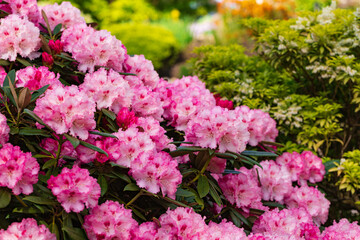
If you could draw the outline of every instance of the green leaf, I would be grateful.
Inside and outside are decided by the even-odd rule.
[[[209,192],[212,197],[218,205],[218,206],[222,206],[223,204],[220,196],[215,188],[211,183],[210,181],[210,185]]]
[[[176,194],[176,196],[183,197],[193,197],[196,195],[192,192],[181,188],[178,188]]]
[[[22,58],[18,57],[17,56],[16,61],[17,61],[24,65],[24,66],[29,67],[27,66],[32,66],[32,64],[26,60]]]
[[[131,180],[128,175],[127,175],[123,173],[118,173],[114,171],[111,173],[114,174],[114,175],[128,183],[131,183]]]
[[[101,174],[98,178],[98,182],[101,188],[101,196],[104,196],[108,189],[108,185],[106,180],[104,176],[102,175]]]
[[[230,211],[239,219],[246,225],[251,228],[252,227],[250,222],[249,222],[247,218],[246,218],[235,209],[233,208],[231,208]]]
[[[45,162],[45,163],[42,168],[43,170],[46,169],[50,168],[56,164],[56,162],[57,162],[55,158],[51,159]]]
[[[237,159],[238,157],[237,155],[229,153],[224,153],[216,152],[215,155],[216,156],[220,158],[227,159]]]
[[[266,206],[273,207],[277,207],[281,209],[284,209],[285,207],[285,206],[279,203],[275,202],[263,202],[263,205]]]
[[[227,169],[225,169],[223,173],[224,175],[227,174],[239,174],[242,172],[239,171]]]
[[[108,153],[101,149],[93,145],[88,143],[81,140],[80,141],[80,145],[81,145],[88,148],[98,152],[104,154],[108,157],[109,157]]]
[[[53,31],[53,34],[56,35],[60,32],[62,28],[62,24],[57,24],[59,25],[56,25]]]
[[[125,75],[134,76],[138,76],[135,74],[131,73],[117,72],[121,75]]]
[[[54,201],[47,198],[40,197],[36,196],[27,196],[22,199],[33,203],[45,205],[57,205],[58,203]]]
[[[251,156],[269,157],[277,157],[278,155],[274,153],[270,152],[253,151],[250,150],[246,150],[241,153],[242,155]]]
[[[43,129],[39,129],[27,127],[23,128],[21,128],[19,132],[19,135],[30,136],[40,136],[49,137],[51,136],[47,131]]]
[[[83,230],[78,228],[69,227],[65,226],[64,227],[63,225],[62,230],[66,232],[72,240],[82,240],[87,239],[87,238]]]
[[[0,66],[9,66],[10,64],[10,62],[6,60],[2,59],[0,59]]]
[[[43,94],[44,94],[46,90],[47,90],[50,85],[48,85],[50,84],[46,85],[43,87],[33,92],[31,98],[31,102],[36,100],[38,98]]]
[[[3,188],[0,188],[0,208],[4,208],[8,206],[10,204],[11,198],[11,193],[7,191]]]
[[[16,74],[14,69],[10,71],[5,78],[3,84],[3,89],[5,94],[16,107],[17,105],[15,101],[14,97],[18,97],[17,96],[13,96],[10,86],[10,80],[12,84],[13,87],[15,83],[15,80]]]
[[[206,176],[202,175],[201,175],[198,180],[197,186],[197,190],[199,194],[200,197],[202,198],[206,196],[209,192],[210,189],[209,182]]]
[[[41,210],[31,207],[20,207],[19,208],[15,208],[11,211],[14,213],[33,214],[41,214],[42,212]]]
[[[72,147],[77,148],[80,144],[80,140],[74,137],[67,134],[64,134],[64,135],[69,142],[70,140],[70,143],[74,146]]]
[[[104,113],[103,114],[110,118],[110,119],[114,121],[116,118],[115,112],[114,114],[113,112],[106,109],[105,109],[100,110]]]
[[[143,214],[136,209],[132,207],[131,208],[132,212],[137,216],[142,219],[142,220],[147,221],[147,220]]]
[[[56,224],[55,223],[51,223],[49,226],[49,228],[51,232],[52,233],[56,235],[56,239],[60,239],[60,235],[59,230]]]
[[[95,135],[99,135],[101,136],[114,138],[118,139],[117,138],[115,135],[108,133],[96,131],[90,131],[88,132]]]
[[[208,150],[207,148],[195,147],[187,147],[181,146],[176,149],[178,150],[171,151],[169,154],[173,157],[181,156],[186,155],[193,152],[205,151],[209,151]]]
[[[56,57],[59,57],[65,59],[69,61],[73,61],[71,62],[77,61],[75,60],[70,57],[63,54],[59,54],[61,55],[56,55]]]
[[[123,191],[137,191],[141,189],[134,183],[130,183],[125,186]]]
[[[38,122],[38,123],[51,129],[51,128],[46,125],[34,112],[28,109],[24,109],[24,113],[28,114],[28,115]]]

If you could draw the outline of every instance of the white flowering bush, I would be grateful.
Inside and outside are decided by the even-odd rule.
[[[325,168],[320,158],[310,151],[297,154],[286,153],[279,156],[276,151],[278,131],[275,122],[268,113],[242,105],[232,110],[232,102],[216,98],[196,76],[186,77],[169,82],[159,78],[150,61],[141,56],[129,56],[124,45],[107,31],[94,29],[87,25],[76,8],[67,3],[38,8],[36,1],[1,2],[2,14],[0,28],[5,34],[0,38],[2,51],[0,77],[0,239],[91,239],[238,239],[242,240],[267,239],[352,239],[360,233],[360,226],[344,219],[320,232],[320,226],[327,222],[330,202],[316,185],[324,178]]]

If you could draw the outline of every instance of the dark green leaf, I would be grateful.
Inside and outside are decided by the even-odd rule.
[[[194,197],[195,195],[193,192],[185,190],[186,189],[178,188],[176,194],[176,196],[183,197]]]
[[[95,135],[99,135],[101,136],[114,138],[118,139],[117,138],[115,135],[108,133],[96,131],[90,131],[88,132]]]
[[[125,75],[136,76],[138,75],[131,73],[117,72],[121,75]]]
[[[27,67],[30,66],[32,66],[32,64],[26,60],[22,58],[18,57],[15,59],[23,65]]]
[[[4,208],[8,206],[11,200],[11,193],[7,191],[3,188],[0,188],[0,208]]]
[[[250,150],[246,150],[241,153],[242,155],[251,156],[269,157],[277,157],[278,155],[274,153],[270,152],[253,151]]]
[[[49,228],[51,232],[52,233],[56,235],[56,239],[60,239],[60,235],[59,230],[56,224],[55,223],[51,223],[49,226]]]
[[[34,112],[28,109],[24,109],[24,113],[28,114],[28,115],[38,122],[40,124],[44,126],[46,126],[51,129],[51,128],[46,125]]]
[[[54,201],[47,198],[40,197],[36,196],[27,196],[22,199],[33,203],[45,205],[57,205],[57,202]]]
[[[59,57],[65,59],[69,61],[77,61],[75,60],[70,57],[63,54],[59,54],[61,55],[56,55],[56,57]]]
[[[6,66],[10,65],[10,62],[6,60],[2,59],[0,59],[0,66]]]
[[[114,171],[111,173],[114,174],[114,175],[128,183],[131,183],[131,180],[128,175],[127,175],[123,173],[118,173]]]
[[[109,156],[108,153],[101,149],[93,145],[88,143],[81,140],[80,141],[80,145],[81,145],[88,148],[98,152],[104,154],[108,157]]]
[[[214,187],[211,183],[210,181],[210,185],[209,192],[212,197],[218,205],[218,206],[222,206],[223,204],[221,198],[218,193]]]
[[[100,175],[98,178],[98,182],[101,188],[101,196],[105,195],[105,193],[106,193],[108,189],[108,185],[106,180],[104,176]]]
[[[43,170],[46,169],[50,168],[56,164],[56,162],[57,162],[55,158],[51,159],[45,162],[45,163],[42,168]]]
[[[66,232],[72,240],[82,240],[87,239],[85,234],[83,230],[78,228],[69,227],[65,226],[64,227],[63,225],[62,230]]]
[[[142,220],[147,221],[147,220],[143,214],[136,209],[132,207],[131,208],[132,212],[137,216],[142,219]]]
[[[242,225],[240,219],[236,217],[236,216],[231,210],[230,215],[231,219],[235,226],[239,227],[240,229]]]
[[[248,218],[246,218],[235,209],[233,208],[232,207],[230,211],[238,218],[246,225],[251,228],[252,227],[251,224],[247,219]]]
[[[239,158],[234,154],[228,153],[221,153],[217,152],[216,154],[215,152],[215,156],[220,157],[218,158],[229,159],[235,159]]]
[[[263,202],[264,207],[265,206],[274,207],[278,207],[280,209],[284,209],[285,207],[285,206],[279,203],[273,202]]]
[[[47,131],[43,129],[39,129],[27,127],[23,128],[21,128],[19,132],[19,135],[32,136],[40,136],[49,137],[51,136]]]
[[[10,87],[10,80],[12,84],[14,87],[16,73],[14,69],[10,71],[5,78],[3,84],[3,89],[5,94],[10,100],[13,104],[17,106],[17,104],[16,103]],[[17,97],[16,95],[15,97]]]
[[[340,160],[336,159],[332,160],[331,160],[324,163],[326,174],[328,174],[330,169],[336,167],[338,166],[334,164],[337,163],[339,164],[340,162]]]
[[[130,183],[125,186],[123,191],[138,191],[141,189],[134,183]]]
[[[53,31],[53,34],[56,35],[60,32],[62,28],[62,24],[57,24],[59,25],[56,25]]]
[[[202,198],[206,196],[209,192],[210,186],[209,187],[209,182],[206,176],[202,175],[201,175],[198,180],[197,186],[197,190],[199,194],[200,197]]]
[[[114,114],[113,112],[106,109],[105,109],[100,110],[104,113],[103,114],[110,118],[110,119],[114,121],[116,118],[115,112]]]
[[[224,174],[239,174],[242,172],[239,171],[227,169],[225,169],[223,173]]]
[[[70,140],[70,143],[74,146],[72,147],[77,148],[80,144],[80,140],[74,137],[67,134],[64,134],[64,135],[69,142]]]

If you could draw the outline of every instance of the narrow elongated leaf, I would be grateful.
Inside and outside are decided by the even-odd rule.
[[[46,130],[42,129],[38,129],[27,127],[23,128],[22,127],[19,131],[19,135],[30,136],[40,136],[49,137],[51,136]]]
[[[43,170],[46,169],[50,168],[56,164],[56,162],[57,162],[55,158],[51,159],[45,162],[45,163],[42,168]]]
[[[118,173],[114,171],[111,173],[114,174],[114,175],[128,183],[131,183],[131,180],[126,174],[122,173]]]
[[[60,239],[60,235],[59,230],[56,224],[55,223],[51,223],[49,226],[49,228],[51,232],[52,233],[56,235],[56,239]]]
[[[181,188],[178,188],[176,194],[176,196],[183,197],[193,197],[196,195],[192,192]]]
[[[77,148],[80,144],[80,140],[74,137],[67,134],[64,135],[69,142],[70,140],[70,143],[74,146],[72,147]]]
[[[89,133],[96,135],[98,135],[106,137],[116,138],[116,139],[118,138],[114,135],[109,133],[94,131],[89,131]]]
[[[31,102],[36,100],[38,98],[43,94],[44,94],[46,90],[47,90],[50,85],[48,85],[50,84],[46,85],[43,87],[33,92],[31,98]]]
[[[32,66],[32,64],[26,60],[22,58],[18,57],[17,56],[16,61],[17,61],[27,67],[28,66]]]
[[[108,157],[109,157],[108,153],[101,149],[93,145],[88,143],[81,140],[80,141],[80,145],[81,145],[88,148],[98,152],[104,154]]]
[[[57,25],[56,25],[53,31],[53,34],[56,35],[60,32],[62,28],[62,24],[61,23]]]
[[[27,196],[22,199],[33,203],[45,205],[57,205],[57,202],[54,201],[50,199],[36,196]]]
[[[64,227],[63,225],[62,230],[66,232],[72,240],[82,240],[87,239],[85,234],[83,230],[78,228],[69,227],[65,226]]]
[[[10,204],[11,198],[11,193],[7,191],[3,188],[0,188],[0,208],[4,208],[8,206]]]
[[[210,189],[209,182],[206,176],[202,175],[201,175],[198,180],[197,189],[198,192],[200,197],[202,198],[206,196],[209,192]]]
[[[110,118],[110,119],[114,121],[116,118],[115,112],[114,114],[113,112],[106,109],[105,109],[100,110],[104,113],[103,114]]]
[[[227,169],[225,169],[223,173],[224,174],[239,174],[242,172],[239,171]]]
[[[285,206],[279,203],[273,202],[263,202],[263,205],[266,206],[273,207],[277,207],[281,209],[284,209],[285,207]]]
[[[51,128],[46,125],[40,118],[41,117],[39,117],[32,111],[28,109],[24,109],[24,113],[28,114],[28,115],[38,122],[38,123],[51,129]]]
[[[247,218],[246,218],[235,209],[231,208],[231,210],[230,211],[238,218],[246,225],[251,228],[252,227],[250,222],[249,222]]]
[[[42,10],[41,13],[44,20],[46,24],[46,27],[50,36],[51,37],[52,37],[52,33],[48,19],[46,14],[44,10]]]
[[[220,196],[212,184],[210,182],[210,185],[209,192],[212,197],[218,205],[218,206],[222,206],[223,204]]]
[[[137,191],[141,189],[134,183],[130,183],[128,184],[124,187],[124,191]]]
[[[3,90],[5,94],[10,100],[13,104],[17,106],[17,105],[13,96],[10,86],[10,82],[11,82],[13,86],[15,82],[15,78],[16,74],[14,69],[10,71],[5,78],[3,84]]]
[[[132,212],[137,216],[143,220],[146,221],[147,220],[143,214],[139,211],[133,207],[131,207]]]
[[[104,176],[100,175],[98,178],[98,182],[101,188],[101,196],[105,195],[106,191],[107,193],[108,187],[107,182]]]
[[[269,157],[277,157],[278,155],[274,153],[270,152],[253,151],[249,150],[246,150],[241,153],[243,155],[250,156],[254,156]]]

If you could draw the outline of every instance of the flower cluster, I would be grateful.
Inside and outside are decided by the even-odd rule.
[[[291,174],[291,181],[298,181],[302,185],[306,184],[307,180],[312,183],[321,182],[325,173],[325,167],[322,163],[322,160],[310,151],[305,151],[300,154],[296,152],[290,153],[285,153],[278,157],[277,156],[276,162],[281,165],[285,166]]]
[[[91,210],[89,215],[85,216],[84,221],[84,227],[90,240],[95,239],[101,239],[106,240],[115,239],[121,239],[128,240],[132,239],[130,234],[138,225],[136,221],[132,218],[132,214],[130,209],[125,209],[123,205],[121,205],[117,202],[111,201],[109,200],[104,203],[93,208]]]
[[[0,113],[0,144],[3,145],[9,140],[9,135],[10,129],[8,125],[7,124],[7,120],[6,116],[5,116]]]
[[[31,153],[26,153],[22,152],[19,146],[14,146],[7,142],[0,150],[0,186],[5,187],[12,189],[13,193],[17,195],[22,193],[27,195],[33,192],[33,184],[37,183],[38,179],[38,175],[40,167],[36,159],[31,156]]]
[[[59,74],[55,75],[55,73],[51,72],[47,67],[43,66],[42,66],[38,68],[29,66],[16,72],[16,87],[26,87],[33,91],[33,90],[37,90],[44,86],[49,85],[49,89],[53,89],[59,86],[63,86],[59,80],[60,76]]]
[[[57,88],[47,91],[44,97],[37,100],[34,112],[37,115],[58,134],[63,134],[70,131],[70,135],[77,136],[85,141],[88,137],[88,131],[94,129],[96,125],[94,118],[95,107],[95,103],[87,98],[89,97],[84,92],[80,91],[77,86],[72,86],[64,87],[58,86]]]
[[[334,222],[332,226],[325,228],[321,235],[321,239],[324,240],[345,240],[343,239],[349,240],[356,239],[359,237],[360,233],[360,226],[356,223],[358,222],[348,223],[350,222],[346,219],[341,219],[337,224],[334,220]]]
[[[46,13],[51,30],[53,30],[57,24],[62,24],[63,29],[69,28],[70,27],[79,23],[84,23],[85,25],[85,20],[81,15],[81,14],[80,10],[72,6],[70,2],[62,2],[60,5],[56,3],[52,5],[47,5],[39,9],[42,10]],[[41,17],[39,22],[46,26],[46,24],[43,18],[42,19]]]
[[[117,71],[122,71],[124,62],[127,57],[125,48],[122,43],[113,36],[107,30],[96,31],[92,28],[80,23],[72,26],[64,30],[61,40],[64,47],[64,51],[71,53],[73,58],[79,62],[78,69],[83,72],[93,72],[96,65],[97,66],[103,66],[111,68]]]
[[[31,22],[26,19],[21,19],[18,15],[12,14],[0,20],[0,36],[1,34],[0,43],[1,46],[0,51],[0,58],[6,60],[15,61],[18,54],[24,57],[34,58],[36,56],[35,51],[39,50],[40,46],[40,30]]]
[[[20,17],[29,19],[32,22],[36,24],[37,23],[40,16],[39,11],[36,0],[25,0],[27,1],[21,0],[11,0],[13,1],[8,1],[7,0],[8,4],[1,4],[1,9],[9,13],[18,15]]]
[[[87,169],[82,169],[75,165],[72,169],[63,168],[60,174],[57,177],[51,176],[48,182],[48,187],[57,198],[66,212],[81,212],[84,208],[84,203],[87,208],[92,208],[97,206],[98,200],[100,196],[100,187],[95,178],[91,177]]]
[[[56,235],[51,233],[49,229],[44,225],[42,225],[38,226],[36,220],[32,218],[25,218],[20,222],[15,222],[10,225],[7,229],[8,230],[1,229],[0,232],[0,239],[5,240],[18,240],[22,239],[31,240],[56,240]]]

